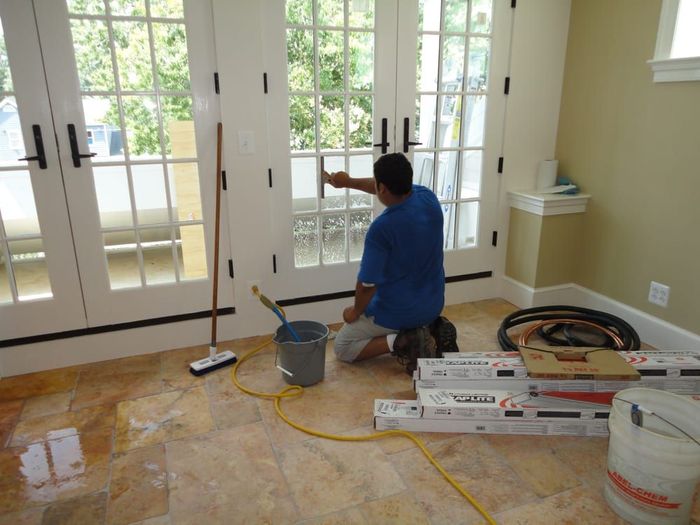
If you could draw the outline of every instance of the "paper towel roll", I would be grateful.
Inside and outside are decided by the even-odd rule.
[[[558,160],[544,160],[540,162],[538,174],[537,173],[536,189],[538,190],[551,187],[556,185],[556,181],[558,168]]]

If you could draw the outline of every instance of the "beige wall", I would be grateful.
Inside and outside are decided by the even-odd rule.
[[[593,197],[584,218],[581,257],[574,282],[696,333],[700,333],[700,207],[697,201],[700,194],[700,82],[654,83],[647,61],[653,56],[661,2],[656,0],[574,0],[572,5],[556,154],[560,162],[560,174],[568,175]],[[648,303],[647,296],[651,279],[671,286],[669,307],[665,309]]]

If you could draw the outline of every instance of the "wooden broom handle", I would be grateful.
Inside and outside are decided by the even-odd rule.
[[[212,311],[211,342],[211,346],[216,348],[217,338],[217,310],[218,288],[219,260],[220,213],[221,199],[222,169],[222,122],[217,123],[217,143],[216,176],[216,189],[215,222],[214,253],[213,278]]]

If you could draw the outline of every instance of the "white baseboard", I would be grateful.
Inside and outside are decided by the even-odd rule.
[[[503,298],[521,308],[559,304],[583,307],[607,312],[623,319],[631,325],[638,333],[641,340],[646,343],[663,350],[677,350],[700,349],[700,335],[696,334],[630,306],[576,284],[572,283],[550,287],[532,288],[511,278],[503,276],[502,293]]]

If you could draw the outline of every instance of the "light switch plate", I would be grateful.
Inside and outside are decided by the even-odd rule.
[[[255,153],[255,136],[253,131],[244,131],[242,130],[238,132],[239,150],[240,155],[251,155]]]

